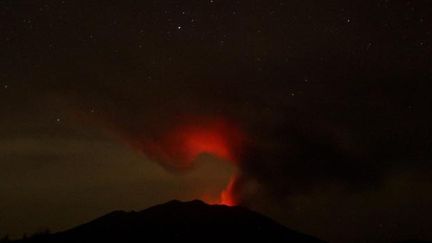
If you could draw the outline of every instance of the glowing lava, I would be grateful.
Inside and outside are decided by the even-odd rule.
[[[227,186],[222,192],[220,196],[220,202],[218,203],[228,206],[233,206],[237,204],[234,198],[234,187],[236,179],[236,176],[232,176]]]

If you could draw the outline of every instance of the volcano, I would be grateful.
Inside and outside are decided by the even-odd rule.
[[[182,202],[174,200],[163,204],[151,207],[142,211],[136,212],[115,211],[89,222],[66,231],[51,234],[37,235],[16,242],[125,242],[233,242],[324,242],[316,238],[291,230],[267,217],[241,206],[230,207],[223,205],[209,205],[201,201],[196,200],[188,202]]]

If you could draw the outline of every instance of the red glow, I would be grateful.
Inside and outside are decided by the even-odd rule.
[[[227,186],[222,192],[220,195],[220,204],[228,206],[233,206],[237,204],[235,200],[234,199],[234,185],[236,178],[234,175],[230,180]]]
[[[199,155],[206,153],[211,154],[236,165],[240,150],[245,138],[242,132],[233,124],[221,119],[210,119],[199,117],[192,119],[183,120],[180,124],[171,129],[166,130],[167,132],[162,135],[159,139],[145,144],[142,148],[148,156],[161,162],[167,169],[184,170],[193,167],[194,161]],[[221,193],[219,204],[231,206],[236,204],[233,198],[233,186],[235,182],[235,177],[232,177],[225,190]]]
[[[218,128],[214,127],[189,127],[180,132],[180,134],[183,138],[183,147],[187,160],[193,160],[199,155],[203,153],[207,153],[212,154],[226,160],[232,161],[233,157],[230,146],[230,142],[228,138],[227,134],[223,134]]]
[[[176,148],[180,148],[179,155],[181,155],[184,161],[189,161],[189,163],[201,154],[206,153],[211,154],[235,164],[237,162],[239,150],[244,141],[244,135],[240,132],[238,128],[225,121],[219,120],[212,120],[212,121],[196,124],[189,124],[177,127],[173,133],[173,137],[176,142]],[[233,189],[236,178],[234,175],[230,180],[227,186],[220,195],[219,204],[230,206],[236,205],[233,194]]]
[[[166,155],[169,159],[176,162],[178,166],[187,167],[193,165],[194,159],[201,154],[208,153],[230,162],[235,163],[241,146],[244,139],[243,135],[236,126],[224,120],[218,119],[210,120],[201,118],[191,121],[182,123],[171,130],[166,134],[162,140],[162,144]]]

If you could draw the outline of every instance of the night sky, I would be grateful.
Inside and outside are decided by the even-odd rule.
[[[54,231],[65,229],[118,209],[139,210],[173,199],[190,200],[197,198],[210,203],[218,202],[220,193],[225,189],[231,203],[244,205],[269,216],[291,228],[334,242],[384,242],[408,239],[432,239],[432,2],[428,0],[402,1],[215,0],[189,1],[148,0],[144,1],[81,1],[1,0],[0,5],[0,235],[19,236],[48,228]]]

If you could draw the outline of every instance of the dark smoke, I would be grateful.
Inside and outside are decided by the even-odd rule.
[[[266,87],[273,80],[263,80],[258,84],[244,84],[243,90],[238,90],[238,97],[229,97],[229,90],[234,89],[228,84],[222,88],[215,84],[210,88],[199,85],[189,89],[170,91],[173,81],[158,81],[166,83],[158,87],[153,87],[152,91],[159,94],[155,97],[132,96],[130,92],[126,101],[123,96],[109,97],[114,101],[98,119],[105,121],[128,142],[137,144],[150,140],[158,142],[163,134],[181,121],[181,114],[193,114],[197,117],[222,117],[236,122],[247,135],[248,139],[239,153],[238,165],[240,172],[233,188],[238,203],[252,203],[258,197],[273,199],[284,199],[294,194],[303,194],[330,184],[342,185],[346,191],[372,190],[379,187],[388,174],[398,170],[421,168],[431,171],[430,162],[432,158],[430,147],[431,142],[430,111],[425,109],[425,103],[419,103],[415,110],[408,109],[404,110],[393,108],[393,103],[397,101],[395,97],[384,95],[377,97],[369,97],[359,101],[353,101],[350,92],[335,99],[327,98],[305,105],[291,97],[289,92]],[[156,155],[155,160],[160,161],[165,168],[176,171],[178,169]],[[425,102],[429,99],[420,89],[416,95]],[[259,94],[249,94],[250,90],[260,90]],[[159,100],[163,108],[159,107],[153,99]],[[226,94],[224,99],[218,98],[219,94]],[[426,81],[418,78],[419,85]],[[240,83],[233,79],[232,84]],[[281,103],[275,102],[279,97]],[[198,119],[197,124],[204,122]],[[316,96],[321,92],[315,91]],[[401,95],[398,91],[395,96]],[[116,99],[123,100],[117,103]],[[143,148],[144,153],[149,152]]]

